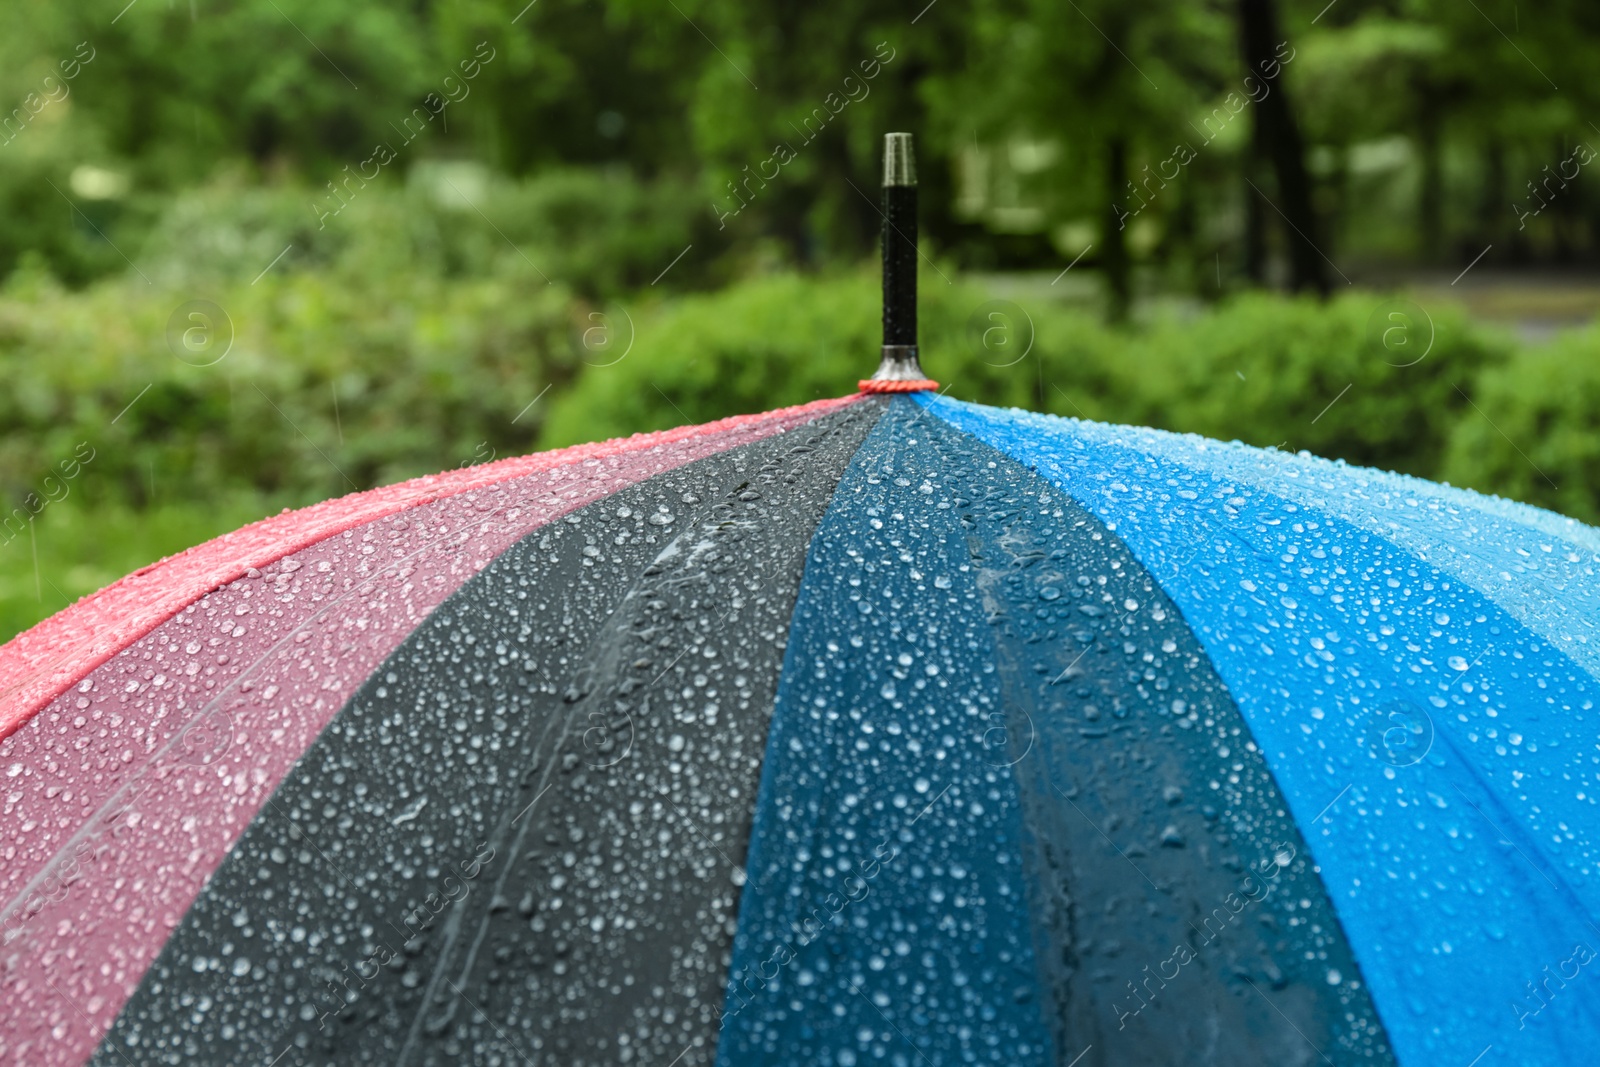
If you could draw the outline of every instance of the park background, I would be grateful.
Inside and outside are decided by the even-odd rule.
[[[1311,0],[506,0],[93,0],[0,9],[0,640],[142,565],[280,509],[487,459],[845,394],[876,364],[879,151],[884,131],[914,131],[922,186],[922,348],[926,369],[960,399],[1161,427],[1389,468],[1600,520],[1599,192],[1590,164],[1600,143],[1600,8],[1567,0]]]

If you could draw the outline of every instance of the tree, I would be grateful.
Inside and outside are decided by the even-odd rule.
[[[1270,72],[1281,69],[1285,57],[1293,54],[1279,27],[1274,0],[1238,0],[1238,22],[1241,57],[1250,78],[1266,77],[1279,83],[1257,100],[1252,111],[1252,138],[1246,175],[1247,197],[1267,200],[1267,195],[1251,177],[1266,162],[1272,169],[1280,202],[1267,201],[1291,232],[1285,234],[1291,268],[1290,285],[1295,290],[1310,288],[1326,295],[1328,288],[1324,254],[1317,242],[1320,229],[1313,201],[1311,179],[1306,167],[1304,145],[1286,87]],[[1257,235],[1247,242],[1255,262],[1250,263],[1251,276],[1261,280],[1260,239]],[[1259,235],[1266,215],[1256,204],[1251,217]]]
[[[952,75],[943,97],[949,125],[986,125],[995,143],[1016,135],[1053,140],[1063,147],[1055,167],[1052,212],[1060,219],[1089,215],[1098,225],[1093,258],[1106,277],[1109,315],[1114,319],[1125,317],[1133,294],[1129,230],[1135,222],[1153,223],[1183,202],[1173,186],[1194,154],[1173,149],[1191,136],[1186,122],[1201,100],[1226,80],[1218,47],[1226,38],[1225,23],[1204,6],[1165,0],[1136,7],[1114,0],[990,0],[971,9],[969,30],[983,59]]]

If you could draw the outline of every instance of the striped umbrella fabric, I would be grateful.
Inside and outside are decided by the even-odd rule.
[[[1393,474],[1210,440],[962,404],[925,391],[855,397],[455,471],[277,516],[135,573],[0,648],[0,1062],[20,1064],[616,1064],[705,1065],[1578,1064],[1600,1044],[1596,856],[1600,531],[1539,510]]]

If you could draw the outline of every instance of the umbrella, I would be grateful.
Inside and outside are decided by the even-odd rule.
[[[915,324],[915,189],[908,137],[891,134],[885,182],[885,346],[881,369],[853,397],[448,472],[271,518],[135,573],[1,648],[0,1059],[7,1063],[556,1064],[1563,1064],[1583,1062],[1600,1036],[1594,981],[1600,531],[1539,510],[1393,474],[1181,435],[993,409],[939,397],[917,363]]]

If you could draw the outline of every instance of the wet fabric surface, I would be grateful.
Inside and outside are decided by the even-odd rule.
[[[1530,506],[1400,474],[1351,466],[1303,454],[1293,455],[1141,428],[1083,424],[1084,438],[1144,451],[1265,491],[1311,511],[1329,512],[1387,541],[1489,597],[1524,626],[1547,640],[1591,673],[1600,670],[1600,532],[1572,519]]]
[[[446,597],[529,531],[621,488],[695,460],[791,428],[816,414],[803,412],[744,421],[735,427],[554,454],[518,457],[487,468],[465,470],[332,503],[363,513],[385,503],[469,481],[472,487],[339,532],[214,588],[92,671],[0,742],[0,823],[9,827],[0,868],[0,1062],[39,1067],[80,1063],[91,1053],[200,889],[288,770],[369,675]],[[228,557],[218,542],[195,554]],[[525,467],[533,473],[478,484]]]
[[[1600,1002],[1573,989],[1600,944],[1595,738],[1600,682],[1475,587],[1345,518],[1219,475],[1209,463],[1184,463],[1177,438],[1148,451],[1095,425],[939,401],[929,405],[937,414],[1035,469],[1111,527],[1172,596],[1235,700],[1307,840],[1396,1052],[1402,1063],[1470,1062],[1493,1047],[1495,1062],[1533,1065],[1583,1062],[1600,1043]],[[1548,533],[1529,523],[1522,548],[1532,557]],[[1439,523],[1431,552],[1442,552],[1459,525]]]
[[[946,469],[971,469],[970,502],[962,508],[985,612],[997,629],[997,672],[1007,712],[1006,736],[1033,840],[1030,877],[1044,984],[1055,992],[1058,1047],[1082,1064],[1392,1063],[1382,1028],[1306,846],[1241,715],[1176,606],[1116,535],[1064,494],[1006,457],[946,427],[930,433]]]
[[[831,1067],[884,1062],[1039,1064],[1050,1062],[1049,1035],[1040,1003],[1024,882],[1021,810],[1004,751],[983,742],[1004,710],[994,678],[994,652],[954,501],[966,486],[912,428],[917,409],[897,399],[869,437],[843,480],[813,543],[795,615],[754,824],[750,882],[742,905],[722,1029],[721,1065],[810,1063]]]
[[[902,400],[880,423],[852,466],[813,545],[773,725],[727,1002],[721,1063],[863,1064],[919,1054],[936,1063],[1242,1063],[1387,1062],[1386,1044],[1327,899],[1258,750],[1178,612],[1113,534],[1045,481]]]
[[[829,1065],[1375,1063],[1545,1066],[1586,1062],[1600,1039],[1600,1002],[1584,991],[1600,949],[1596,644],[1600,532],[1533,509],[1377,472],[1146,430],[1001,411],[920,395],[741,419],[733,432],[765,435],[781,416],[797,427],[621,488],[568,480],[556,511],[611,493],[523,537],[497,483],[416,502],[445,535],[380,521],[341,531],[194,602],[107,661],[0,743],[4,814],[15,820],[0,878],[14,887],[4,942],[0,1062],[76,1063],[115,1015],[94,1063]],[[68,855],[77,826],[104,833],[104,850]],[[255,650],[224,664],[213,638]],[[120,1016],[118,999],[164,946]],[[154,783],[131,806],[112,803],[136,783]],[[588,459],[634,465],[610,444]],[[10,661],[33,671],[37,640]]]
[[[762,745],[805,547],[844,466],[880,410],[875,401],[625,489],[520,541],[441,606],[341,712],[275,794],[186,917],[95,1057],[101,1063],[269,1060],[292,1047],[301,1063],[489,1063],[539,1053],[570,1064],[615,1063],[621,1055],[708,1062]]]

